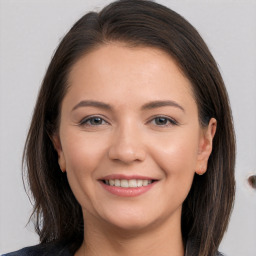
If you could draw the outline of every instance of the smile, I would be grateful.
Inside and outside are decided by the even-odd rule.
[[[116,196],[123,197],[135,197],[143,194],[150,190],[157,184],[159,180],[153,179],[149,177],[145,177],[134,175],[136,176],[115,175],[110,175],[100,179],[99,180],[99,181],[104,190],[113,194]]]
[[[154,182],[154,180],[150,180],[134,179],[126,180],[128,179],[110,179],[108,180],[103,180],[103,181],[106,185],[118,187],[129,188],[133,188],[147,186],[152,183]]]

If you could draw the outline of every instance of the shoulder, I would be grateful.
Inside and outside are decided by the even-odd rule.
[[[3,256],[72,256],[66,247],[62,245],[52,244],[39,244],[41,245],[37,245],[23,248],[23,249],[5,254],[1,255]]]

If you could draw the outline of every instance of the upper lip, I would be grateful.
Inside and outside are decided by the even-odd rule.
[[[115,174],[111,174],[113,175],[108,175],[98,179],[101,180],[111,180],[118,179],[123,180],[121,179],[128,180],[134,179],[141,180],[159,180],[157,179],[152,177],[139,175],[131,175]]]

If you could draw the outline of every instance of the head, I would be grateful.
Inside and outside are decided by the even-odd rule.
[[[119,45],[132,51],[140,49],[151,49],[164,54],[165,58],[169,57],[179,71],[187,80],[196,104],[200,130],[207,130],[212,124],[212,120],[216,120],[217,128],[212,141],[211,150],[206,165],[193,176],[191,188],[182,205],[181,221],[183,241],[193,240],[196,246],[193,248],[195,255],[214,255],[227,227],[234,196],[234,176],[235,144],[231,113],[227,93],[216,63],[198,32],[181,16],[169,9],[150,1],[136,0],[115,1],[98,13],[91,12],[82,17],[71,29],[63,39],[55,53],[44,78],[38,98],[26,144],[24,158],[27,165],[29,183],[35,202],[34,212],[37,219],[36,227],[42,243],[55,240],[68,243],[71,250],[76,251],[83,239],[83,219],[81,207],[73,194],[66,175],[61,172],[60,156],[53,139],[59,136],[63,103],[64,99],[71,89],[70,80],[74,67],[85,57],[112,45]]]

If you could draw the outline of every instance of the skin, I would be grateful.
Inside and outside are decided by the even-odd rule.
[[[69,76],[69,89],[62,102],[60,125],[58,134],[54,136],[53,141],[59,156],[59,164],[62,171],[66,171],[69,183],[74,194],[82,208],[86,230],[84,231],[86,246],[82,245],[75,255],[114,255],[158,255],[162,256],[169,255],[179,256],[184,255],[181,230],[181,214],[182,204],[190,189],[196,171],[200,175],[206,171],[208,159],[212,149],[212,142],[216,128],[216,120],[212,118],[208,127],[202,128],[199,123],[197,106],[192,91],[190,82],[182,73],[172,58],[161,50],[147,47],[129,47],[119,43],[111,43],[100,47],[82,57],[73,67]],[[138,175],[153,177],[157,181],[151,189],[142,195],[134,197],[122,197],[111,194],[102,187],[98,179],[111,174]],[[81,101],[95,101],[110,105],[111,109],[97,106],[87,106]],[[171,101],[176,104],[161,106],[157,105],[145,108],[145,105],[157,101]],[[156,118],[160,116],[164,118],[161,123]],[[95,123],[91,116],[99,117]]]

